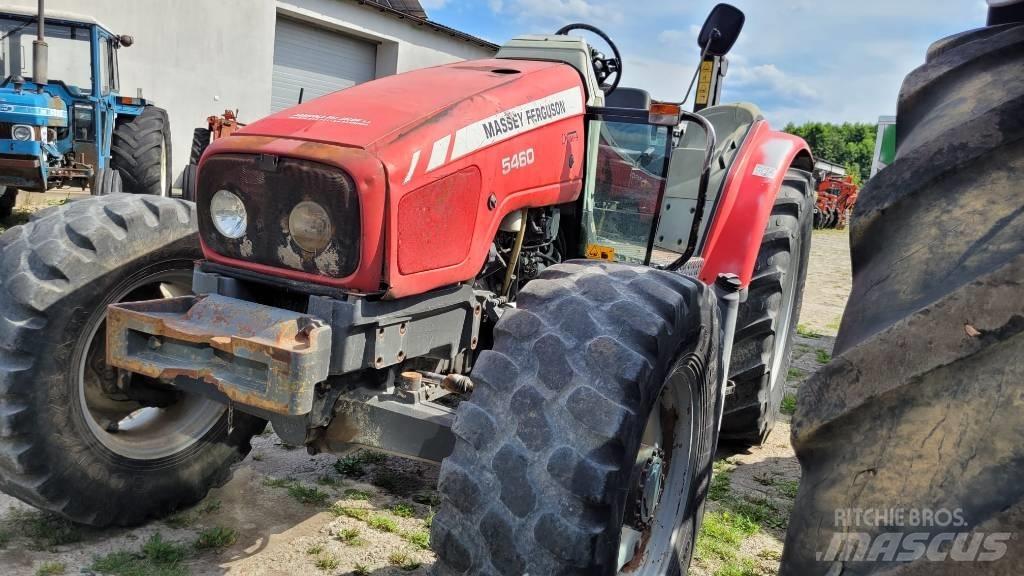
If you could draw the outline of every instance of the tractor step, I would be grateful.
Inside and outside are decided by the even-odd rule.
[[[214,294],[110,305],[107,318],[107,360],[109,365],[171,383],[180,378],[204,382],[215,388],[230,401],[279,414],[300,415],[310,413],[316,384],[327,379],[330,364],[332,328],[316,317]]]

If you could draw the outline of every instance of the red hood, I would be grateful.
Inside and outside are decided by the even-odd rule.
[[[247,126],[236,133],[240,134],[279,137],[367,148],[391,134],[408,132],[416,126],[430,121],[451,106],[506,84],[523,80],[527,76],[564,64],[546,62],[490,59],[462,62],[390,76],[332,93],[274,114]],[[479,114],[486,116],[501,109],[498,101],[488,106],[483,102]],[[507,73],[512,68],[519,73]]]

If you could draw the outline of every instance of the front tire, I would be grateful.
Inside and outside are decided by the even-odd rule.
[[[119,194],[85,199],[50,210],[25,225],[13,228],[0,237],[0,389],[4,393],[0,420],[0,489],[28,503],[81,523],[102,526],[113,524],[132,525],[201,500],[210,488],[227,480],[231,465],[249,452],[249,439],[266,424],[261,420],[236,412],[231,426],[225,408],[210,401],[176,392],[171,388],[147,387],[144,391],[161,393],[157,405],[118,390],[116,372],[106,367],[103,342],[106,305],[117,301],[159,298],[189,292],[192,263],[200,257],[193,205],[181,201]]]
[[[735,392],[727,397],[721,438],[743,445],[758,445],[764,442],[778,418],[784,393],[785,383],[792,352],[792,344],[800,312],[809,256],[814,208],[814,193],[808,173],[791,168],[787,173],[772,210],[757,258],[746,301],[740,305],[730,366],[730,378],[735,384]]]
[[[124,185],[124,192],[169,197],[171,186],[171,134],[169,120],[166,110],[152,106],[146,106],[143,112],[139,115],[119,123],[114,130],[111,142],[111,166],[120,172]]]
[[[453,430],[458,439],[452,455],[443,462],[438,485],[443,499],[432,527],[432,544],[438,556],[438,574],[613,574],[625,568],[637,573],[680,574],[688,567],[710,477],[720,403],[718,309],[711,289],[680,275],[646,268],[587,261],[566,263],[548,268],[519,294],[517,310],[507,311],[495,329],[494,348],[481,354],[472,374],[477,389],[460,405]]]

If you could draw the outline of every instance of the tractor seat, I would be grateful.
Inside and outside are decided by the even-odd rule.
[[[705,134],[701,128],[690,123],[673,152],[659,226],[654,242],[657,247],[681,253],[686,247],[697,201],[702,163],[704,158]],[[710,211],[716,202],[726,175],[753,123],[764,117],[755,105],[746,102],[709,107],[697,113],[708,119],[714,128],[717,139],[710,172],[705,212],[699,233],[703,236],[704,229],[711,217]]]

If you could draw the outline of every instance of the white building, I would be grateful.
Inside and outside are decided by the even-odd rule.
[[[493,56],[498,46],[428,20],[417,0],[91,0],[46,0],[46,10],[92,15],[114,33],[133,35],[135,44],[118,52],[122,94],[141,94],[169,112],[172,130],[174,177],[177,186],[184,166],[188,163],[193,129],[206,124],[206,117],[237,109],[241,122],[249,122],[297,103],[301,88],[304,101],[368,80],[421,67]],[[4,3],[35,9],[38,0],[6,0]]]

